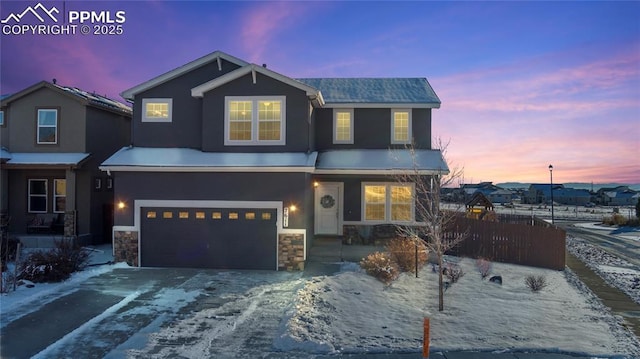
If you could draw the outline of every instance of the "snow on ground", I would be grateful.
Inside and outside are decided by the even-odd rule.
[[[567,249],[594,271],[608,283],[616,287],[628,295],[635,302],[640,304],[640,269],[636,266],[623,259],[608,253],[600,248],[580,239],[569,236],[567,238]]]
[[[620,322],[582,287],[571,285],[576,281],[573,274],[509,264],[494,263],[492,274],[503,276],[503,286],[481,279],[473,260],[463,259],[458,262],[466,274],[445,292],[445,311],[437,311],[437,274],[428,269],[421,272],[417,280],[414,275],[404,274],[388,287],[359,270],[342,272],[334,276],[314,278],[299,292],[297,302],[290,314],[285,330],[275,342],[275,346],[284,350],[296,349],[317,353],[345,352],[416,352],[421,350],[423,317],[430,317],[431,347],[435,350],[524,350],[579,353],[601,355],[621,355],[640,356],[640,344],[633,334],[621,327]],[[523,284],[526,275],[544,275],[550,286],[534,294]]]
[[[144,347],[153,348],[155,343],[179,334],[205,346],[192,345],[193,357],[201,350],[224,353],[224,349],[209,348],[216,343],[232,348],[245,342],[234,338],[255,337],[273,341],[274,350],[319,353],[421,352],[423,317],[430,317],[431,350],[475,350],[508,351],[523,350],[634,358],[640,357],[640,342],[577,278],[569,269],[564,272],[493,262],[492,275],[502,275],[503,286],[481,279],[473,260],[448,257],[449,261],[458,262],[466,274],[445,292],[445,312],[437,311],[437,275],[426,266],[417,279],[414,275],[404,274],[388,286],[363,273],[355,263],[345,263],[342,271],[334,275],[303,278],[292,276],[290,280],[276,281],[265,287],[248,286],[246,290],[221,307],[201,308],[162,326],[150,326],[134,336],[137,343],[124,345],[125,352],[134,357],[143,357],[146,352],[134,349]],[[127,265],[120,264],[91,267],[60,284],[37,284],[35,288],[21,288],[0,297],[1,314],[34,303],[42,303],[42,297],[55,291],[57,296],[77,290],[77,285],[88,278]],[[523,282],[527,275],[544,275],[549,285],[539,293],[532,293]],[[603,263],[605,268],[612,267],[624,272],[624,264],[613,259]],[[207,293],[206,282],[200,287],[191,288],[190,298]],[[268,312],[261,320],[249,320],[251,313]],[[86,333],[72,332],[64,340],[73,341]],[[234,281],[252,281],[251,277],[234,276]],[[158,358],[171,357],[174,353],[169,350],[166,357],[156,351]],[[170,305],[172,298],[163,295],[163,303]],[[277,308],[289,308],[284,317]]]

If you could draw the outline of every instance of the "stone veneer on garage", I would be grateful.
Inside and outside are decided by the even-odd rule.
[[[304,234],[278,234],[278,270],[299,271],[304,270]]]
[[[114,231],[114,258],[115,262],[126,262],[128,265],[138,267],[138,232],[134,231]]]

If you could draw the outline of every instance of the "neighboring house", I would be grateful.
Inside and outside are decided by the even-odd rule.
[[[639,193],[631,189],[627,186],[620,186],[613,188],[600,188],[596,194],[596,200],[598,204],[609,206],[623,206],[634,205],[638,203]]]
[[[592,196],[589,190],[583,189],[578,189],[565,187],[563,188],[554,189],[553,197],[554,195],[554,202],[561,204],[570,205],[585,205],[592,201]]]
[[[393,175],[416,168],[425,176],[449,172],[439,150],[431,150],[431,110],[440,106],[440,101],[425,78],[328,78],[294,79],[221,52],[215,52],[124,91],[121,96],[133,102],[133,146],[123,148],[102,164],[101,169],[116,178],[115,195],[119,205],[115,212],[114,251],[116,258],[140,266],[278,269],[302,269],[314,235],[342,235],[345,226],[416,222],[413,183],[397,183]],[[413,139],[418,149],[414,159],[406,147]]]
[[[458,197],[462,198],[459,200],[466,202],[472,199],[476,193],[481,193],[485,196],[492,202],[501,204],[513,202],[513,192],[492,184],[492,182],[482,182],[477,184],[465,184],[460,186]]]
[[[130,142],[130,129],[131,111],[129,107],[116,101],[72,87],[67,87],[43,81],[14,94],[2,98],[0,102],[0,141],[2,148],[0,155],[0,212],[10,218],[8,232],[18,235],[25,234],[32,227],[49,234],[56,229],[52,227],[43,228],[45,217],[58,223],[57,232],[76,239],[78,244],[86,244],[107,242],[111,240],[110,232],[113,200],[112,181],[106,174],[98,169],[99,164],[115,151]]]
[[[551,198],[551,184],[531,184],[525,194],[522,201],[526,204],[550,204]],[[554,202],[556,201],[555,194],[558,189],[564,188],[564,185],[560,184],[553,184],[554,194]]]

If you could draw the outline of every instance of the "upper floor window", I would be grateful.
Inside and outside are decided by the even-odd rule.
[[[147,98],[142,100],[142,122],[172,122],[172,98]]]
[[[4,126],[5,124],[4,113],[5,112],[0,110],[0,126]]]
[[[225,145],[285,145],[286,113],[286,102],[284,96],[273,96],[267,97],[251,96],[247,97],[231,96],[225,97]]]
[[[58,130],[58,109],[38,109],[37,116],[37,144],[57,144],[58,142],[57,138]]]
[[[363,197],[363,208],[362,212],[364,221],[388,222],[409,222],[414,220],[414,209],[413,200],[415,191],[413,184],[381,183],[362,183]]]
[[[412,127],[411,114],[411,110],[401,110],[397,109],[392,111],[391,128],[391,144],[407,144],[411,142],[412,137],[412,133],[411,129]]]
[[[333,143],[338,144],[353,144],[353,116],[354,112],[353,109],[334,109],[333,118]]]

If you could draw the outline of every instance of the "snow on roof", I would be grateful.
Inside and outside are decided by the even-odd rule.
[[[286,169],[298,168],[304,170],[309,170],[313,168],[316,161],[317,153],[282,152],[274,153],[235,153],[203,152],[198,150],[186,148],[161,148],[125,147],[103,162],[100,168],[104,170],[143,170],[151,168],[170,168],[178,170],[183,169],[203,170],[228,169],[237,169],[241,168],[258,170],[262,168],[272,168],[276,167]]]
[[[131,114],[132,110],[130,107],[120,102],[110,99],[110,98],[93,93],[90,93],[78,88],[54,85],[74,95],[82,98],[86,100],[95,105],[106,107],[119,110],[127,113]]]
[[[398,104],[415,105],[419,104],[439,109],[441,102],[426,78],[301,78],[296,80],[316,88],[321,91],[326,104],[357,103]]]
[[[3,147],[4,148],[0,148],[0,159],[4,160],[8,160],[12,158],[11,154],[7,149]]]
[[[440,173],[448,173],[449,169],[442,156],[441,152],[437,150],[415,150],[415,159],[412,155],[410,150],[406,149],[361,149],[357,150],[332,150],[319,153],[316,167],[318,173],[327,172],[343,172],[366,173],[393,172],[413,170],[415,168],[421,172]]]
[[[68,165],[70,166],[77,165],[88,157],[91,154],[85,153],[11,153],[10,158],[7,162],[7,164],[14,165]]]

